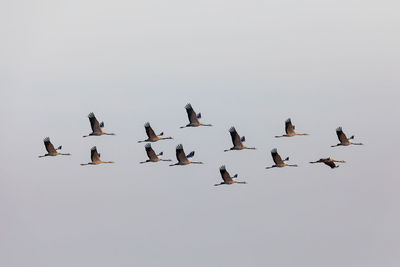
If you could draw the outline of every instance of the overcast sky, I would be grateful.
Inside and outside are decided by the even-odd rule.
[[[0,141],[0,265],[5,267],[172,266],[291,266],[308,267],[399,266],[400,262],[400,177],[398,173],[400,117],[400,34],[399,4],[395,1],[290,1],[286,0],[256,1],[155,1],[5,1],[0,2]],[[175,161],[175,146],[182,142],[186,152],[196,151],[194,159],[206,164],[171,167],[165,162],[139,165],[146,157],[143,143],[136,143],[146,137],[143,124],[148,121],[158,131],[175,139],[153,143],[154,150]],[[234,125],[239,134],[246,136],[246,145],[258,147],[255,151],[222,152],[232,146],[228,129]],[[188,121],[184,106],[190,102],[202,116],[202,121],[216,126],[178,129]],[[91,131],[87,115],[93,111],[99,120],[105,122],[105,131],[114,132],[117,136],[81,137]],[[213,187],[221,181],[218,168],[222,164],[249,184]],[[264,169],[273,164],[269,150],[275,148],[300,168]],[[337,126],[366,146],[330,147],[338,142],[335,132]],[[46,136],[65,153],[70,152],[73,156],[37,158],[46,152],[42,140]],[[82,167],[78,164],[90,161],[90,148],[96,145],[104,160],[114,160],[116,164]],[[272,137],[284,133],[284,121],[290,117],[298,132],[306,132],[311,135],[276,139]],[[328,156],[348,161],[336,169],[307,163]]]

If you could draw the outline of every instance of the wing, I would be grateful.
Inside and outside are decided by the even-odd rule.
[[[197,116],[197,115],[193,109],[190,103],[186,105],[185,108],[187,112],[188,118],[191,124],[192,123],[197,123],[199,122]]]
[[[287,134],[295,133],[294,132],[294,126],[293,126],[290,118],[288,118],[285,122],[285,130]]]
[[[179,144],[176,148],[176,156],[178,161],[180,162],[184,162],[188,161],[188,160],[185,154],[183,149],[183,145],[181,144]]]
[[[96,146],[95,146],[91,148],[91,158],[92,162],[95,162],[100,160],[100,155],[97,151],[97,150]]]
[[[335,168],[336,166],[336,164],[332,161],[324,161],[325,164],[332,168]]]
[[[88,119],[89,118],[92,130],[92,132],[101,132],[101,128],[100,125],[93,112],[92,112],[88,115]]]
[[[156,159],[158,158],[156,154],[153,149],[152,150],[151,143],[150,145],[149,143],[145,145],[146,152],[150,160],[151,159]]]
[[[150,124],[148,121],[145,125],[145,127],[146,133],[149,138],[156,138],[157,136],[154,131],[150,125]]]
[[[284,163],[281,158],[279,154],[278,153],[276,148],[275,147],[272,151],[271,149],[271,154],[274,162],[275,162],[276,165],[282,165]]]
[[[236,130],[234,127],[231,127],[229,130],[231,136],[232,142],[234,146],[242,146],[242,142],[241,139]]]
[[[43,140],[44,142],[44,144],[46,149],[49,154],[56,153],[56,151],[53,145],[50,141],[50,139],[51,138],[47,137]]]
[[[224,181],[224,182],[228,183],[226,182],[231,182],[232,180],[232,179],[230,175],[226,170],[225,165],[224,165],[220,167],[220,170],[221,176]]]
[[[340,142],[343,143],[347,143],[348,141],[348,140],[346,136],[342,130],[342,127],[339,127],[336,129],[336,133]]]

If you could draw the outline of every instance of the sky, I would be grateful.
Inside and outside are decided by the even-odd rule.
[[[343,266],[400,266],[400,255],[398,149],[400,80],[400,21],[397,1],[290,1],[286,0],[256,1],[156,1],[5,1],[0,2],[0,124],[2,128],[0,132],[0,265],[9,267],[36,266],[80,267],[95,266]],[[164,151],[164,158],[175,160],[175,146],[182,143],[186,152],[195,151],[194,159],[206,164],[170,167],[167,162],[138,164],[147,159],[143,143],[136,142],[146,138],[143,125],[148,120],[157,132],[175,138],[151,144],[156,152]],[[222,152],[232,146],[228,130],[232,126],[257,150]],[[105,130],[117,135],[81,138],[91,131],[87,115],[93,111],[99,120],[105,122]],[[184,107],[189,102],[202,116],[202,121],[215,126],[179,129],[188,122]],[[247,185],[212,186],[221,181],[218,168],[224,164],[232,175],[238,173],[238,180],[247,181]],[[274,148],[299,168],[266,169],[273,162],[269,151]],[[338,143],[335,131],[338,126],[365,146],[329,147]],[[69,156],[38,158],[45,150],[42,140],[47,136]],[[83,167],[79,164],[89,162],[91,146],[96,146],[103,160],[113,160],[115,164]],[[277,139],[272,137],[284,133],[284,121],[290,117],[297,130],[311,135]],[[307,163],[328,156],[347,161],[336,169]]]

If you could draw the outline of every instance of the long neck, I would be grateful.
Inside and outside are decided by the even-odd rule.
[[[37,156],[40,158],[48,156],[48,154],[46,154],[44,155]]]
[[[304,133],[296,133],[296,135],[306,136],[310,134]]]

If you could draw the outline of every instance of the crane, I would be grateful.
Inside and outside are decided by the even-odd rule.
[[[282,159],[278,153],[276,148],[275,148],[271,150],[271,154],[274,162],[275,164],[269,167],[266,167],[266,169],[268,169],[272,168],[277,167],[281,168],[287,166],[293,167],[297,167],[299,166],[295,164],[291,165],[286,162],[287,160],[288,162],[289,158],[288,156],[285,160],[282,160]]]
[[[139,163],[141,164],[149,162],[167,161],[173,161],[169,159],[167,159],[167,160],[159,158],[161,157],[158,157],[163,155],[163,152],[161,152],[158,154],[156,154],[154,150],[152,148],[150,143],[149,143],[145,145],[145,149],[148,157],[149,159],[145,161]]]
[[[353,135],[349,138],[347,138],[342,129],[342,127],[338,127],[336,130],[336,133],[340,142],[340,143],[336,145],[332,145],[331,147],[341,146],[358,145],[363,145],[363,143],[355,143],[351,140],[354,139],[354,135]]]
[[[91,162],[89,162],[85,164],[80,164],[81,166],[92,165],[96,165],[104,163],[114,163],[114,161],[104,161],[100,159],[100,155],[97,151],[97,150],[96,146],[95,146],[91,148]]]
[[[93,136],[110,135],[116,135],[113,133],[108,133],[104,132],[102,128],[104,127],[104,122],[99,123],[95,116],[93,112],[91,112],[88,116],[91,125],[92,131],[93,132],[88,135],[84,135],[83,137]]]
[[[229,185],[232,184],[236,183],[239,184],[246,184],[246,182],[244,181],[237,181],[234,179],[232,178],[236,178],[239,176],[236,174],[232,177],[231,177],[229,173],[226,169],[225,165],[223,165],[219,168],[221,176],[223,180],[224,181],[218,184],[214,184],[214,186],[217,186],[225,184]]]
[[[179,127],[182,128],[190,127],[207,126],[214,126],[211,124],[205,124],[201,123],[199,119],[201,118],[201,113],[196,114],[192,107],[190,103],[188,103],[185,107],[188,116],[189,122],[189,124]]]
[[[46,149],[48,153],[44,154],[45,155],[37,156],[40,158],[48,156],[66,155],[72,155],[69,153],[62,153],[56,150],[60,150],[62,149],[62,148],[61,144],[58,148],[55,149],[52,143],[51,142],[49,137],[45,137],[43,141]]]
[[[298,133],[295,131],[295,127],[292,123],[290,118],[288,118],[285,122],[285,130],[286,134],[279,136],[275,136],[275,138],[286,137],[290,137],[298,135],[306,136],[309,134],[305,133]]]
[[[243,144],[244,141],[245,143],[245,136],[240,137],[235,128],[235,127],[232,126],[229,130],[229,134],[230,133],[233,145],[233,147],[229,149],[224,150],[224,152],[230,151],[233,150],[238,150],[249,149],[254,150],[257,148],[253,147],[248,147]]]
[[[164,134],[162,131],[159,135],[156,135],[149,122],[146,122],[144,126],[145,128],[146,133],[148,137],[147,139],[142,141],[138,141],[138,143],[147,142],[155,142],[159,140],[172,139],[174,138],[170,137],[163,137],[163,133]]]
[[[327,165],[328,166],[333,169],[334,168],[340,167],[338,166],[340,165],[336,165],[335,162],[342,163],[346,163],[346,161],[342,160],[336,160],[331,157],[327,157],[329,158],[322,158],[317,161],[310,162],[311,164],[318,163],[323,163]]]
[[[182,143],[181,145],[180,143],[176,148],[176,157],[178,161],[177,163],[169,165],[170,166],[182,165],[195,164],[203,164],[203,162],[199,162],[193,161],[189,158],[191,158],[194,156],[195,152],[193,151],[186,155],[185,154]]]

